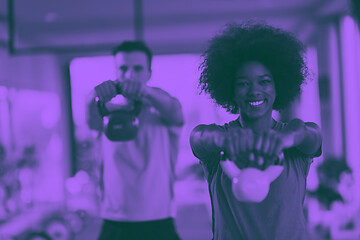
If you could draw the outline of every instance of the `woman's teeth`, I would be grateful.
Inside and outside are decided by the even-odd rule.
[[[257,106],[264,103],[264,100],[260,100],[262,101],[254,101],[248,103],[253,106]]]

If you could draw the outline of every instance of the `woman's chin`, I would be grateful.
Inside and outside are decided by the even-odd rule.
[[[248,119],[256,120],[257,119],[261,118],[265,116],[265,112],[261,111],[251,111],[253,112],[249,112],[246,114]]]

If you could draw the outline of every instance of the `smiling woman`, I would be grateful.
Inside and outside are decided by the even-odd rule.
[[[248,121],[257,117],[264,115],[272,116],[272,110],[276,95],[274,79],[269,71],[265,66],[258,62],[246,62],[239,67],[236,71],[235,93],[234,96],[236,105],[239,106],[241,112],[243,117]]]
[[[213,99],[219,104],[226,108],[233,113],[237,113],[239,109],[233,99],[234,95],[233,91],[237,73],[236,69],[244,63],[251,61],[260,62],[271,74],[275,83],[277,96],[273,106],[275,110],[281,110],[285,108],[299,95],[301,91],[300,87],[304,82],[308,75],[308,70],[303,58],[305,51],[304,46],[291,34],[267,25],[250,23],[241,25],[233,24],[229,24],[222,34],[213,38],[209,43],[210,47],[204,53],[204,60],[200,67],[202,71],[200,82],[201,89],[210,94]]]
[[[204,61],[200,67],[202,71],[199,84],[202,90],[209,94],[217,103],[232,113],[240,115],[237,119],[223,125],[199,125],[193,129],[190,138],[190,144],[194,155],[201,161],[208,181],[212,205],[214,239],[272,239],[276,240],[295,239],[308,239],[303,209],[307,175],[313,158],[321,155],[321,135],[319,127],[314,123],[309,122],[305,123],[299,119],[293,119],[289,123],[279,122],[272,118],[272,111],[284,109],[301,94],[301,86],[307,76],[307,67],[303,58],[304,47],[292,34],[268,25],[250,22],[250,23],[228,25],[221,34],[213,38],[204,54]],[[273,178],[267,195],[262,199],[244,197],[254,185],[253,183],[267,178],[271,169],[280,164],[284,170]],[[263,185],[250,193],[254,195],[265,190]],[[241,175],[246,172],[253,172],[245,178]]]

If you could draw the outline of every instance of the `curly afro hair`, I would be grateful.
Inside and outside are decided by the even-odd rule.
[[[360,1],[358,0],[351,0],[350,3],[352,14],[355,19],[358,23],[359,27],[360,25]]]
[[[208,93],[215,102],[234,114],[239,112],[238,107],[234,101],[234,94],[236,75],[236,69],[244,63],[250,61],[256,61],[261,63],[272,73],[275,82],[276,96],[273,109],[280,111],[286,107],[301,94],[301,86],[305,81],[308,76],[308,70],[304,60],[305,49],[303,44],[294,36],[290,33],[263,23],[250,21],[240,24],[235,23],[227,24],[225,29],[221,33],[210,40],[208,48],[202,55],[203,61],[199,68],[201,72],[199,83],[202,92]]]

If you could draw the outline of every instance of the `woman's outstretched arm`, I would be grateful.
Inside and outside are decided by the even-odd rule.
[[[190,137],[190,145],[193,153],[197,158],[201,160],[213,158],[218,158],[219,155],[225,140],[225,131],[226,130],[215,124],[207,125],[202,124],[195,127],[192,131]]]
[[[303,153],[308,155],[312,155],[317,153],[322,144],[322,136],[320,127],[316,124],[312,122],[304,122],[299,119],[294,119],[285,127],[284,133],[289,142],[287,143],[292,147],[296,147]]]

